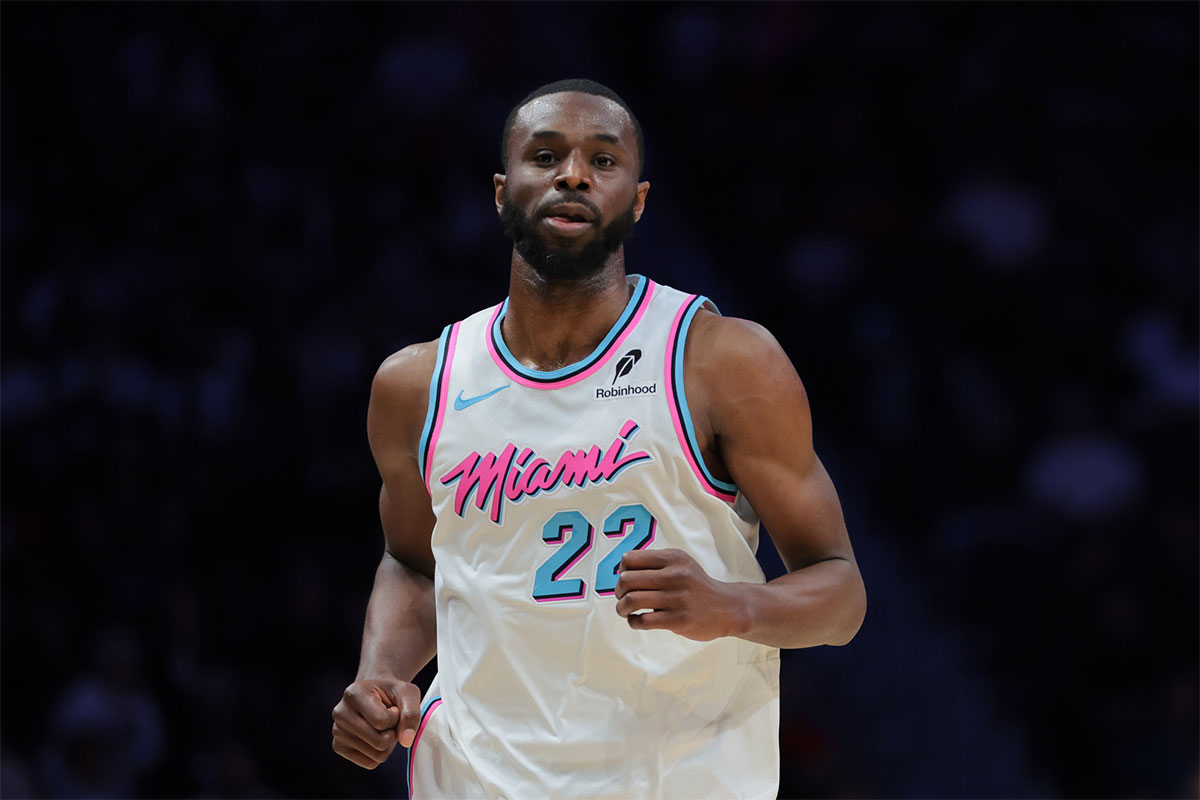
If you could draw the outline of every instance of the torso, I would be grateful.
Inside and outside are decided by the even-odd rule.
[[[639,277],[632,296],[613,326],[588,358],[554,371],[540,372],[518,362],[500,332],[506,305],[488,309],[448,328],[438,346],[427,416],[416,454],[437,519],[432,536],[437,600],[440,710],[446,720],[440,742],[420,746],[453,748],[486,793],[495,795],[654,796],[774,795],[778,775],[778,650],[731,637],[701,644],[667,631],[633,631],[613,608],[614,567],[623,551],[641,546],[685,549],[715,580],[763,582],[755,557],[759,524],[751,506],[715,465],[711,430],[698,427],[683,367],[687,331],[704,301]]]

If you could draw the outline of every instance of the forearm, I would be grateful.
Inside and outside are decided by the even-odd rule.
[[[826,644],[841,645],[848,643],[857,632],[865,615],[866,597],[862,579],[855,564],[845,559],[834,558],[799,569],[764,584],[729,584],[735,595],[734,636],[779,648],[802,648]]]
[[[433,581],[386,554],[379,565],[367,610],[357,679],[392,678],[409,681],[436,655],[436,620]]]

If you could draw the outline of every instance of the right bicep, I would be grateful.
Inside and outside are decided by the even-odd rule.
[[[434,563],[430,541],[435,520],[428,491],[418,468],[416,452],[428,405],[428,389],[436,358],[436,341],[409,347],[384,362],[374,380],[368,414],[368,438],[383,484],[380,495],[379,508],[387,552],[399,561],[432,579]]]

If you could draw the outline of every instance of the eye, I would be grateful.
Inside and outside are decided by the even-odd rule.
[[[542,150],[535,153],[532,159],[535,163],[544,164],[552,164],[555,160],[555,156],[552,151]]]
[[[603,167],[611,167],[616,165],[615,159],[611,156],[602,154],[596,157],[595,161],[598,166]]]

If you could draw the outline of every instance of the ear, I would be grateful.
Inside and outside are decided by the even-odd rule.
[[[502,212],[503,206],[503,192],[506,180],[506,175],[498,173],[493,175],[495,190],[495,204],[498,215]]]
[[[650,182],[643,181],[638,183],[635,204],[633,210],[633,214],[635,223],[639,221],[644,211],[646,197],[650,187]]]

